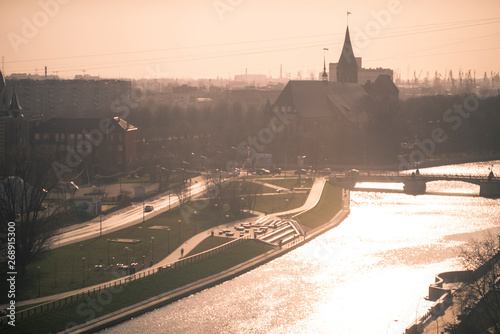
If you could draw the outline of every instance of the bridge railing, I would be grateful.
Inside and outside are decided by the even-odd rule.
[[[343,173],[333,173],[329,176],[332,178],[339,178],[360,179],[374,177],[385,177],[389,178],[396,177],[410,177],[431,179],[440,180],[456,180],[479,181],[485,181],[500,182],[500,177],[493,177],[491,178],[486,175],[460,174],[431,174],[425,173],[415,174],[408,172],[395,172],[379,171],[361,172],[354,174],[349,174],[349,172]]]

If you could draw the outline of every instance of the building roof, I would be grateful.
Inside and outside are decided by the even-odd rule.
[[[377,78],[373,84],[379,89],[389,93],[395,94],[399,94],[399,90],[397,87],[394,83],[389,75],[382,74],[377,77]]]
[[[363,120],[367,112],[371,110],[371,99],[363,87],[356,83],[329,82],[317,81],[289,81],[289,82],[275,103],[275,106],[289,106],[299,113],[302,118],[326,118],[339,115],[342,115],[352,122],[357,123]]]
[[[37,132],[72,132],[76,133],[85,130],[90,131],[94,129],[101,130],[102,132],[102,128],[111,127],[106,125],[101,125],[101,122],[106,118],[51,118],[43,123],[34,130]],[[114,127],[120,129],[123,131],[129,131],[136,130],[137,128],[119,117],[109,119]]]

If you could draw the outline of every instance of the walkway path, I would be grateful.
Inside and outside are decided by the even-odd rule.
[[[280,216],[287,215],[297,215],[311,209],[316,206],[320,199],[326,180],[325,178],[315,178],[314,182],[307,198],[305,202],[301,207],[282,212],[275,214]]]
[[[253,212],[259,216],[231,222],[227,224],[223,224],[208,230],[199,233],[186,241],[162,260],[155,264],[155,265],[136,272],[135,275],[165,266],[178,260],[181,258],[181,249],[183,249],[185,256],[200,243],[209,236],[211,235],[211,231],[214,231],[214,235],[217,235],[216,231],[223,229],[232,227],[244,221],[252,221],[257,219],[264,214]],[[325,183],[325,179],[316,179],[305,203],[299,208],[283,212],[273,214],[272,216],[275,216],[299,212],[303,212],[312,208],[317,204],[321,196],[323,188]],[[98,284],[80,289],[34,299],[23,301],[15,303],[19,306],[35,304],[48,302],[54,300],[61,299],[79,293],[86,292],[95,288],[96,289],[105,284],[111,284],[123,278],[122,276],[121,278],[107,282]],[[2,305],[0,308],[2,308],[7,305]]]

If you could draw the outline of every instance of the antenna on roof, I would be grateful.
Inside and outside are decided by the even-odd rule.
[[[348,25],[348,15],[353,14],[351,12],[347,11],[347,27]]]

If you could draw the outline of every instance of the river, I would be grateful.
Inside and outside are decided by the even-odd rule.
[[[351,191],[351,214],[341,225],[294,251],[241,276],[106,330],[105,333],[339,333],[400,333],[432,304],[423,298],[428,295],[428,285],[434,281],[434,274],[444,271],[461,269],[456,253],[471,237],[482,238],[486,229],[500,234],[500,199],[487,199],[478,196],[479,186],[458,182],[432,182],[427,187],[429,194],[417,196],[396,193]],[[474,163],[422,169],[420,173],[488,174],[488,168],[493,164],[495,175],[500,175],[500,161],[485,163]]]

